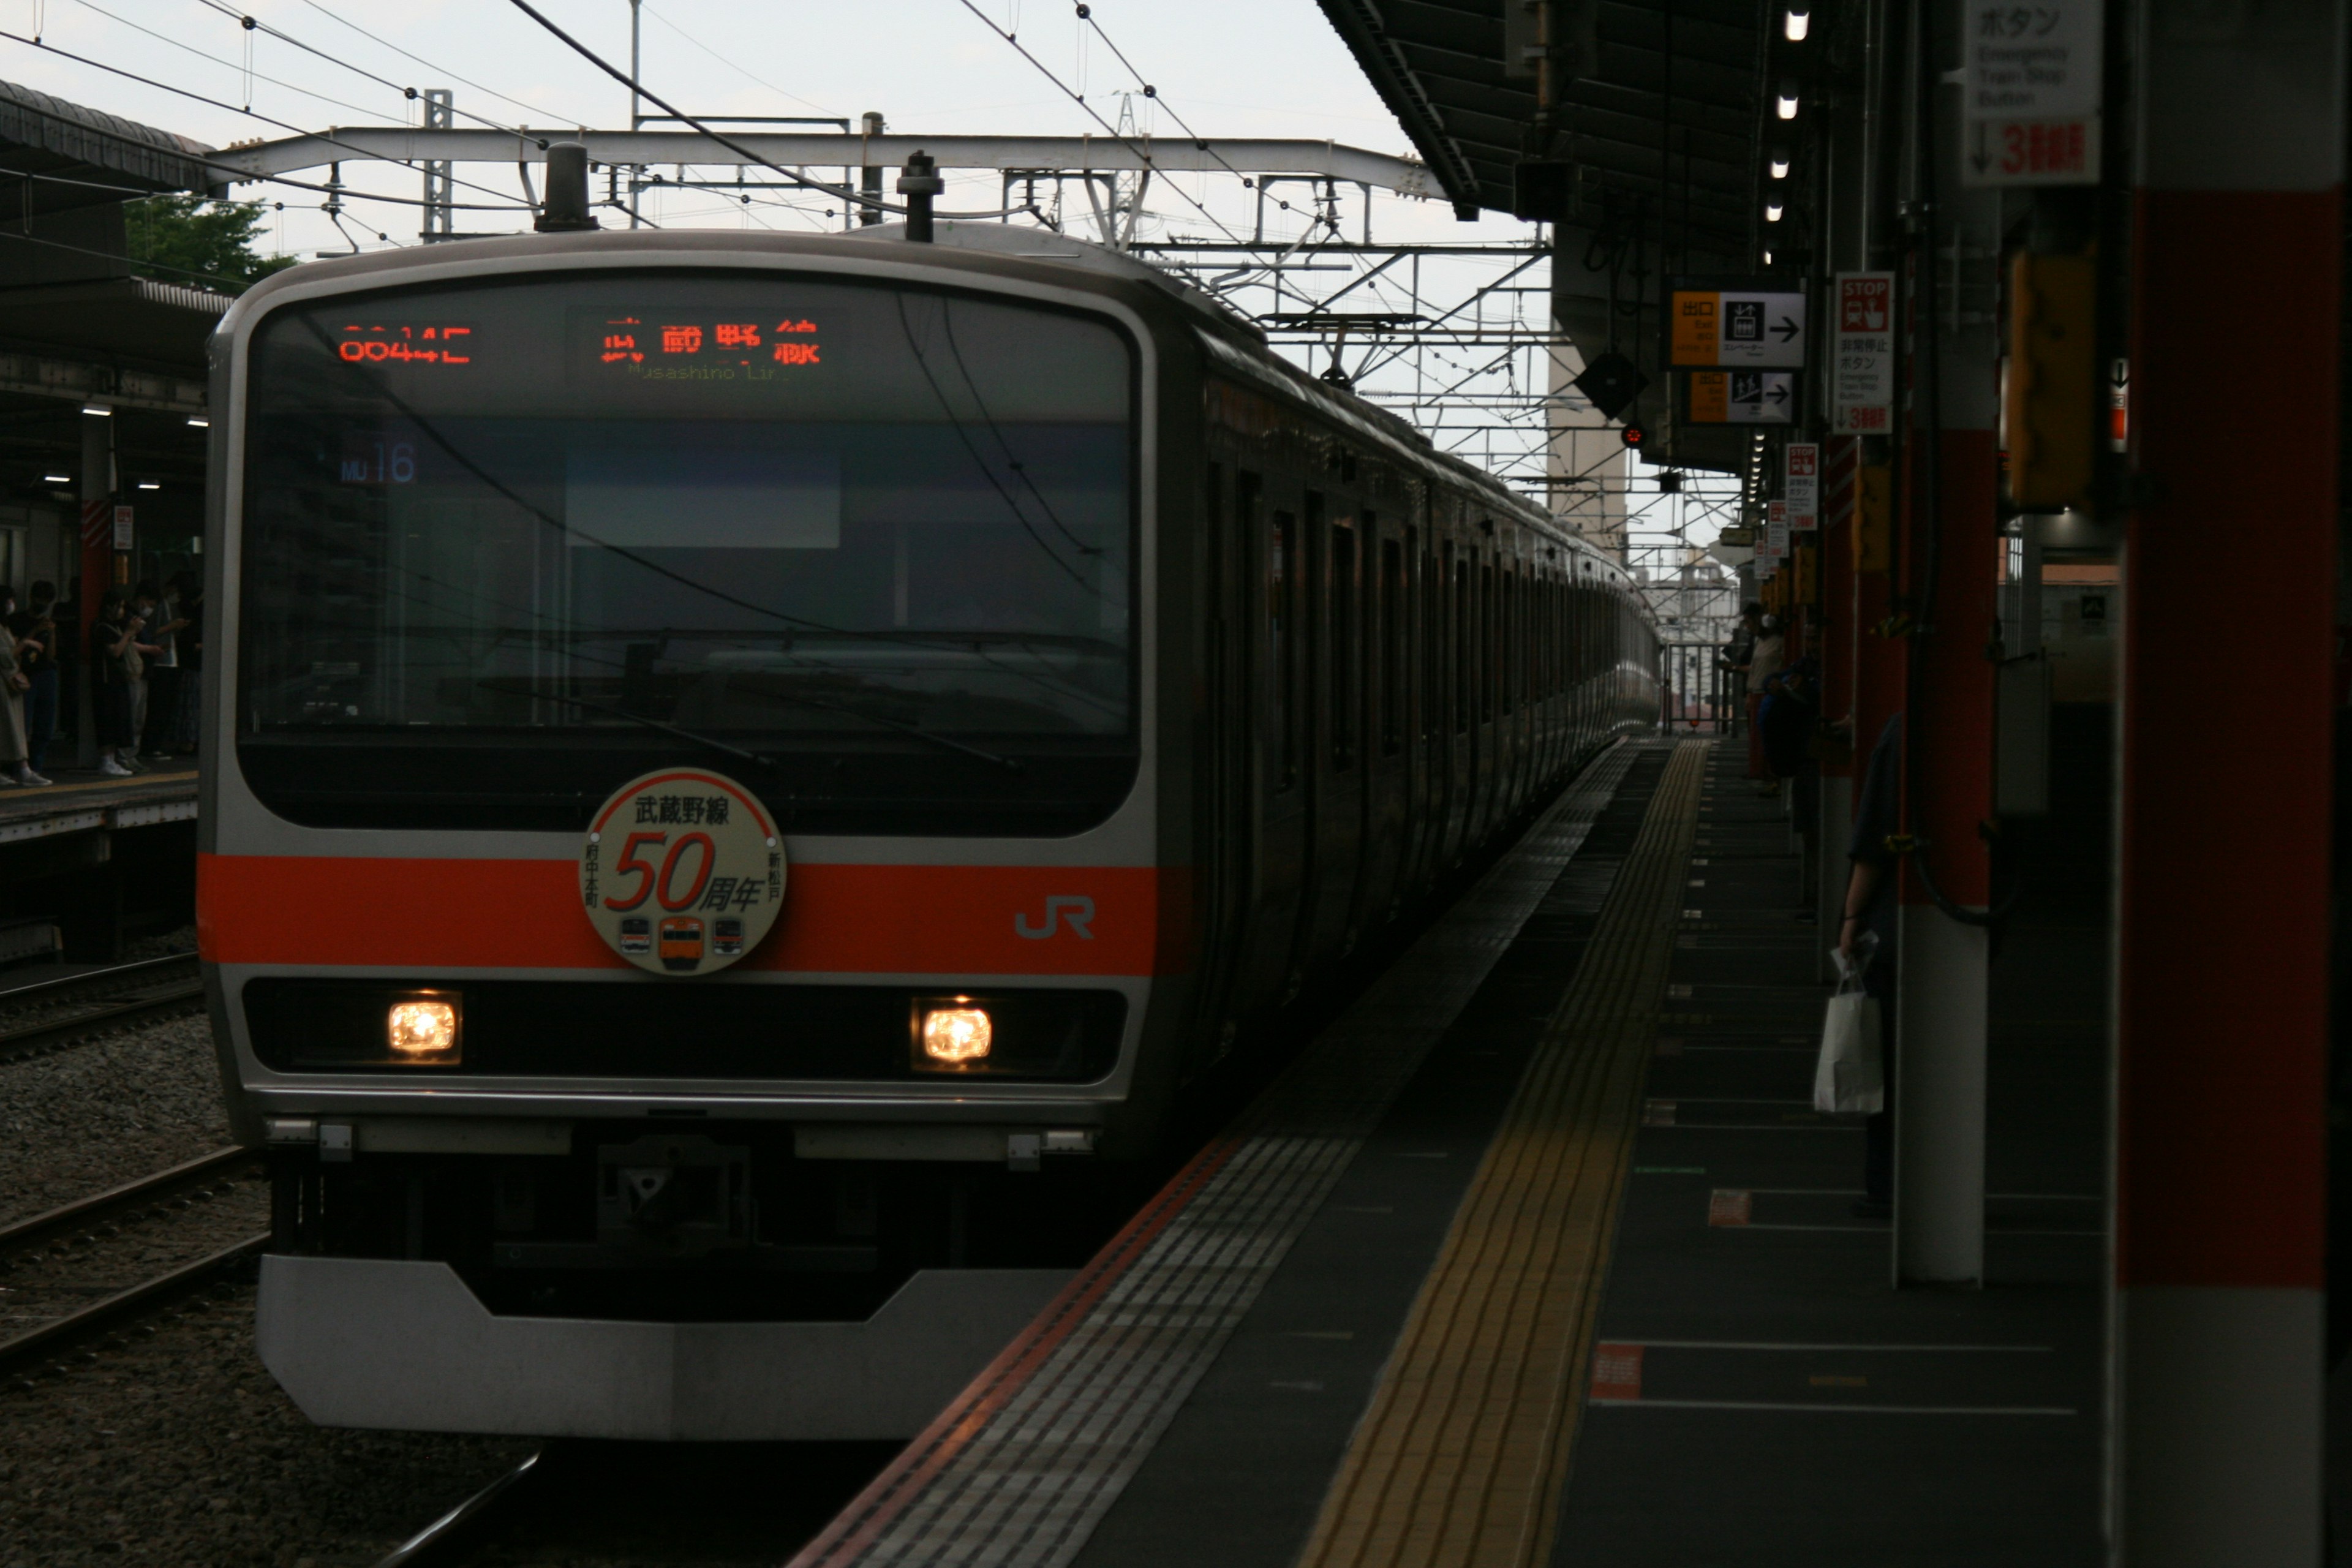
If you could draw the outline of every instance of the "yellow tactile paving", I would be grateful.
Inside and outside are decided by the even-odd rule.
[[[1706,742],[1678,744],[1597,924],[1576,978],[1556,1012],[1468,1191],[1319,1516],[1301,1568],[1520,1568],[1549,1557],[1620,1199],[1640,1114],[1643,1070],[1661,1008],[1698,813]]]

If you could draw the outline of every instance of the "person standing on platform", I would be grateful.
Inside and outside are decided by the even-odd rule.
[[[1868,1117],[1865,1125],[1864,1190],[1855,1211],[1864,1217],[1885,1218],[1892,1215],[1894,1168],[1893,1110],[1895,1091],[1896,899],[1895,887],[1896,853],[1888,842],[1898,831],[1904,718],[1900,711],[1888,719],[1869,757],[1856,805],[1849,857],[1852,866],[1836,949],[1848,964],[1858,966],[1864,992],[1878,1003],[1885,1108]]]
[[[156,584],[149,580],[137,586],[133,611],[147,622],[139,645],[146,670],[139,686],[134,689],[134,723],[139,742],[134,754],[153,758],[168,757],[167,736],[179,690],[180,676],[176,655],[176,634],[184,626]]]
[[[131,614],[129,598],[121,588],[107,589],[90,637],[95,734],[101,761],[100,771],[110,777],[126,777],[141,771],[133,756],[137,735],[132,695],[144,671],[137,640],[144,622]]]
[[[194,756],[199,747],[203,637],[203,594],[201,577],[184,571],[174,577],[173,616],[182,623],[176,637],[179,664],[179,694],[166,738],[171,750],[179,756]]]
[[[1748,778],[1755,782],[1756,794],[1767,796],[1777,795],[1780,784],[1769,765],[1760,722],[1760,708],[1769,684],[1782,669],[1785,642],[1776,620],[1759,615],[1759,627],[1746,667],[1748,722],[1749,726]]]
[[[16,616],[15,590],[0,586],[0,785],[12,786],[49,782],[31,773],[27,764],[24,715],[24,696],[32,682],[20,668],[17,637],[8,626]]]
[[[26,771],[37,779],[46,764],[46,752],[58,723],[60,649],[56,615],[56,588],[47,581],[36,581],[29,589],[29,603],[6,619],[7,631],[16,637],[18,666],[30,683],[25,694]]]
[[[1747,686],[1745,673],[1764,616],[1760,605],[1750,603],[1743,606],[1731,636],[1718,657],[1718,666],[1726,674],[1727,710],[1723,718],[1728,729],[1735,730],[1746,710]]]

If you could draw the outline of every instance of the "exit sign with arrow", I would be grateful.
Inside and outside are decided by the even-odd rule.
[[[1801,369],[1807,361],[1806,294],[1775,289],[1765,283],[1706,286],[1678,280],[1671,289],[1668,314],[1668,364],[1675,369]]]

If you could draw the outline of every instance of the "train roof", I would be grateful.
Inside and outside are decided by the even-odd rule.
[[[1436,450],[1425,435],[1398,416],[1310,374],[1267,348],[1263,330],[1212,295],[1159,267],[1076,237],[1003,223],[942,220],[923,260],[1044,283],[1071,269],[1142,292],[1181,310],[1210,361],[1310,407],[1415,465],[1437,470],[1452,482],[1477,492],[1496,511],[1605,568],[1612,583],[1631,586],[1625,568],[1490,474],[1454,455]],[[724,251],[855,258],[878,245],[907,246],[902,224],[869,226],[843,234],[790,234],[735,230],[608,230],[570,235],[521,235],[329,258],[275,274],[242,294],[221,323],[226,332],[278,291],[298,285],[346,279],[355,287],[394,286],[403,273],[449,260],[532,260],[558,254],[610,253],[617,262],[631,254]]]

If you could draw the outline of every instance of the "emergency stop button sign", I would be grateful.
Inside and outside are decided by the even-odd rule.
[[[581,853],[580,887],[584,912],[602,938],[627,961],[656,974],[687,975],[713,973],[737,962],[766,937],[781,909],[787,875],[778,829],[748,790],[726,776],[698,770],[669,769],[645,774],[614,793],[594,817]]]

